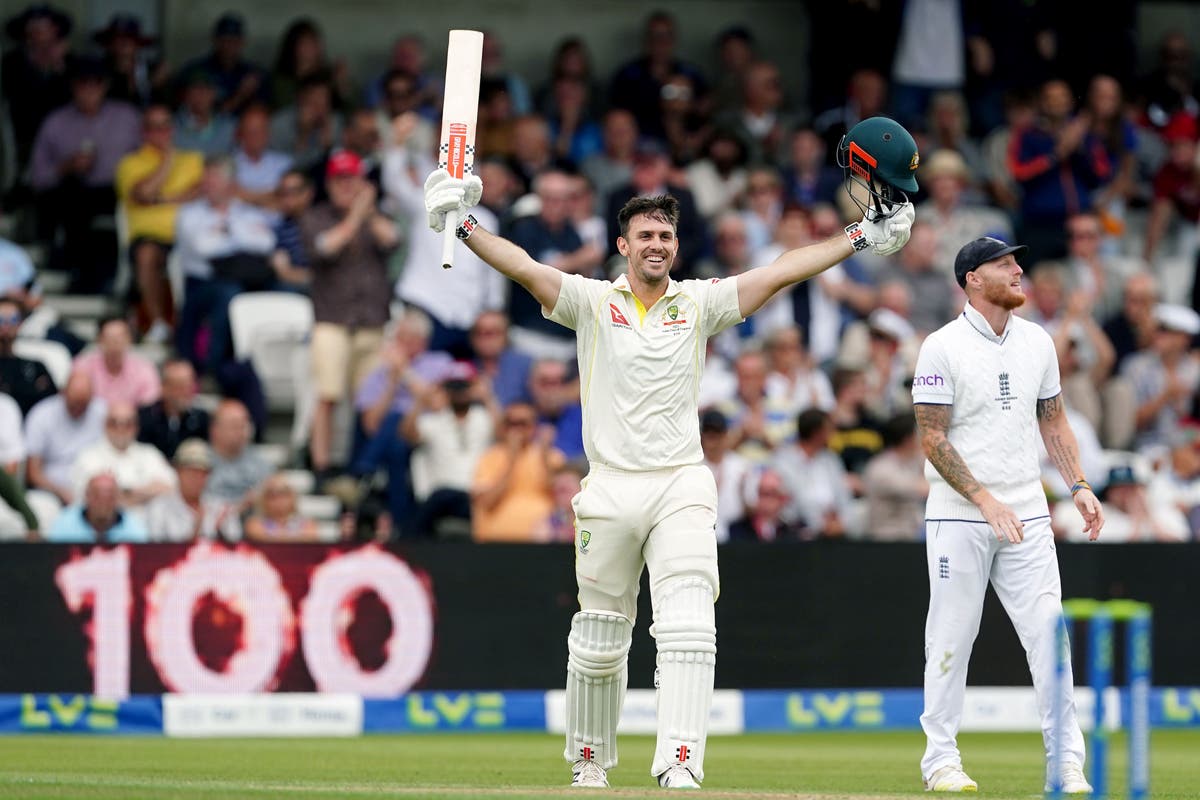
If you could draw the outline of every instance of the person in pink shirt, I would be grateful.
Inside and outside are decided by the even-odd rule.
[[[115,316],[101,320],[98,331],[96,348],[88,350],[76,358],[74,369],[91,376],[95,395],[108,403],[127,402],[139,407],[156,402],[161,394],[161,384],[157,370],[151,361],[131,351],[132,333],[129,323],[125,318]]]

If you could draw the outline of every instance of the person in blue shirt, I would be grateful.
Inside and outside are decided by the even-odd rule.
[[[70,505],[58,516],[46,535],[47,541],[58,543],[88,543],[105,544],[128,543],[144,543],[149,541],[149,535],[145,526],[139,518],[122,510],[119,503],[120,493],[115,477],[110,473],[100,473],[89,480],[86,487],[83,505]]]

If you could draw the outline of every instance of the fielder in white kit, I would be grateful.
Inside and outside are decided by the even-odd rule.
[[[574,616],[568,640],[565,759],[572,764],[572,786],[606,788],[608,770],[617,764],[616,729],[627,680],[627,663],[642,569],[649,568],[657,655],[658,735],[650,772],[663,788],[697,788],[701,782],[715,667],[714,603],[719,591],[715,534],[717,491],[711,472],[704,466],[699,434],[697,399],[708,337],[744,320],[781,289],[814,276],[862,249],[894,254],[907,242],[914,213],[902,190],[915,190],[916,146],[911,136],[893,121],[874,118],[859,124],[846,138],[876,169],[861,171],[854,184],[871,195],[876,205],[840,236],[783,254],[768,266],[722,280],[673,280],[669,276],[678,251],[678,202],[670,196],[634,198],[619,212],[618,251],[628,260],[628,272],[614,281],[592,280],[539,263],[514,244],[479,227],[467,211],[481,196],[478,177],[456,180],[440,169],[425,182],[431,228],[440,231],[449,210],[465,221],[456,232],[480,258],[521,285],[540,302],[547,317],[577,331],[584,441],[591,471],[573,502],[577,518],[576,569],[581,610]]]
[[[968,243],[957,254],[954,274],[969,298],[961,316],[927,337],[920,350],[912,390],[930,487],[925,515],[930,599],[925,635],[924,712],[920,720],[928,741],[921,767],[926,791],[977,791],[977,784],[965,774],[955,738],[962,718],[968,664],[989,579],[1011,620],[1026,652],[1041,718],[1048,768],[1053,747],[1063,747],[1063,789],[1072,794],[1091,792],[1082,770],[1085,758],[1084,740],[1076,718],[1069,660],[1064,682],[1064,740],[1056,743],[1052,712],[1055,663],[1055,625],[1061,614],[1061,586],[1048,507],[1040,476],[1037,433],[1070,489],[1091,540],[1096,540],[1104,523],[1101,506],[1081,471],[1076,441],[1064,411],[1056,351],[1050,335],[1039,326],[1011,314],[1024,302],[1018,259],[1027,248],[986,237]]]

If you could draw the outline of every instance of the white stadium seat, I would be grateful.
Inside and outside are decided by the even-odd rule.
[[[230,303],[229,314],[234,351],[239,360],[249,359],[261,381],[270,409],[292,410],[296,404],[297,378],[294,372],[297,351],[307,352],[307,343],[313,322],[312,302],[303,295],[285,292],[251,292],[237,295]]]
[[[44,364],[57,388],[62,389],[65,385],[70,374],[72,363],[72,357],[69,351],[65,346],[58,342],[47,340],[18,337],[14,342],[14,354],[22,358],[39,361]]]

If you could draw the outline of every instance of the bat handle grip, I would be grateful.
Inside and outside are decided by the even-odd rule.
[[[442,255],[442,267],[449,270],[453,265],[453,260],[455,245],[457,240],[456,231],[459,223],[457,209],[447,211],[445,218],[445,227],[443,232]]]

